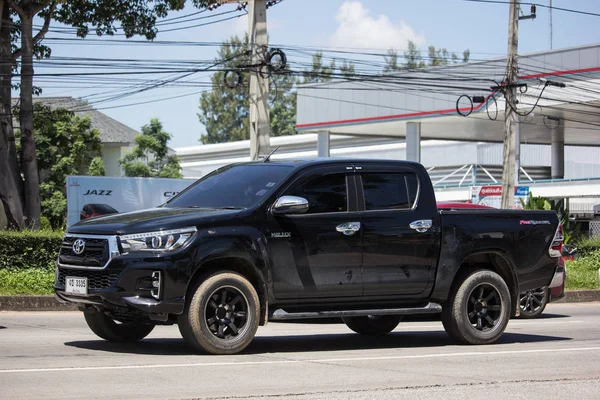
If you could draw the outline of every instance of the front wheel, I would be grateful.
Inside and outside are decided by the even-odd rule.
[[[155,326],[154,324],[147,324],[133,321],[127,322],[117,322],[104,313],[94,309],[92,310],[86,310],[84,313],[85,320],[92,331],[99,337],[108,341],[122,343],[129,343],[136,342],[141,340],[151,333]]]
[[[441,316],[443,325],[450,337],[459,342],[467,344],[487,344],[495,342],[502,334],[506,328],[511,314],[511,301],[509,289],[502,277],[493,271],[485,270],[479,270],[465,277],[454,288],[448,300],[444,303]]]
[[[344,323],[354,332],[365,335],[382,335],[393,331],[402,319],[403,315],[385,315],[383,316],[370,316],[348,317],[342,318]]]
[[[520,309],[519,318],[524,319],[531,319],[536,318],[544,312],[548,301],[548,288],[539,288],[520,293],[519,302]]]
[[[242,276],[233,272],[221,272],[212,275],[197,286],[189,303],[183,313],[179,317],[178,323],[180,331],[183,337],[191,346],[200,351],[218,355],[238,353],[248,346],[253,339],[258,327],[260,314],[260,305],[257,292],[250,282]]]

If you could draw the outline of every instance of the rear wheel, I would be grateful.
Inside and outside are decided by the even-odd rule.
[[[519,302],[520,311],[519,318],[528,319],[536,318],[543,313],[548,301],[548,288],[539,288],[520,293]]]
[[[402,319],[403,315],[385,315],[383,316],[370,316],[348,317],[343,317],[343,322],[354,332],[365,335],[382,335],[393,331]]]
[[[198,285],[184,313],[179,316],[178,325],[183,338],[195,349],[212,354],[234,354],[243,350],[253,339],[259,324],[260,306],[258,295],[251,283],[245,277],[233,272],[220,272],[209,277]]]
[[[502,277],[493,271],[479,270],[465,277],[453,290],[448,300],[444,303],[442,313],[442,321],[445,329],[451,338],[462,343],[471,344],[487,344],[495,342],[503,333],[509,321],[511,306],[510,292]]]
[[[104,313],[94,309],[92,310],[86,310],[84,313],[85,320],[92,331],[101,338],[113,342],[129,343],[139,341],[146,337],[154,328],[155,324],[145,324],[137,321],[123,322],[115,321]]]

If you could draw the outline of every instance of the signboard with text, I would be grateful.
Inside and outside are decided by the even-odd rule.
[[[471,187],[471,203],[476,204],[483,205],[497,208],[501,208],[502,190],[502,185],[492,185],[490,186],[475,186]],[[520,209],[522,208],[520,200],[527,201],[529,194],[529,186],[517,186],[515,189],[515,202],[513,208]]]
[[[140,210],[155,207],[162,204],[194,182],[194,179],[141,178],[77,176],[68,176],[67,181],[67,226],[71,226],[80,220],[99,216]]]

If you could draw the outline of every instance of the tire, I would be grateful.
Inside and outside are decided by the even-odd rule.
[[[383,335],[389,333],[395,329],[402,319],[403,315],[386,315],[382,316],[370,316],[348,317],[342,318],[344,323],[353,331],[360,334],[373,336],[376,335]]]
[[[250,282],[241,275],[233,272],[220,272],[210,276],[205,280],[197,285],[188,304],[178,320],[179,329],[184,339],[194,348],[199,351],[211,354],[222,355],[239,353],[249,345],[253,339],[259,325],[260,309],[260,304],[257,292]]]
[[[95,309],[86,311],[84,313],[85,320],[92,331],[101,338],[111,342],[124,343],[130,343],[137,342],[141,340],[151,333],[155,326],[154,324],[146,324],[138,322],[130,322],[118,323],[104,313]]]
[[[520,311],[519,318],[524,319],[531,319],[536,318],[544,312],[549,298],[549,290],[546,288],[540,288],[520,293],[519,300],[519,307]]]
[[[511,314],[511,299],[509,289],[502,277],[493,271],[485,270],[478,270],[463,278],[453,289],[448,299],[443,305],[441,318],[444,327],[449,336],[460,343],[477,345],[493,343],[500,337],[506,328]]]

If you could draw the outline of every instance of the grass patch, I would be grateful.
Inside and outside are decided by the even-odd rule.
[[[55,274],[54,270],[34,268],[27,268],[25,269],[0,269],[0,295],[49,295],[53,294],[53,286]]]
[[[600,284],[598,280],[598,271],[600,268],[600,250],[594,250],[579,258],[573,261],[569,261],[566,263],[567,271],[567,276],[566,289],[570,290],[585,289],[600,289]]]

